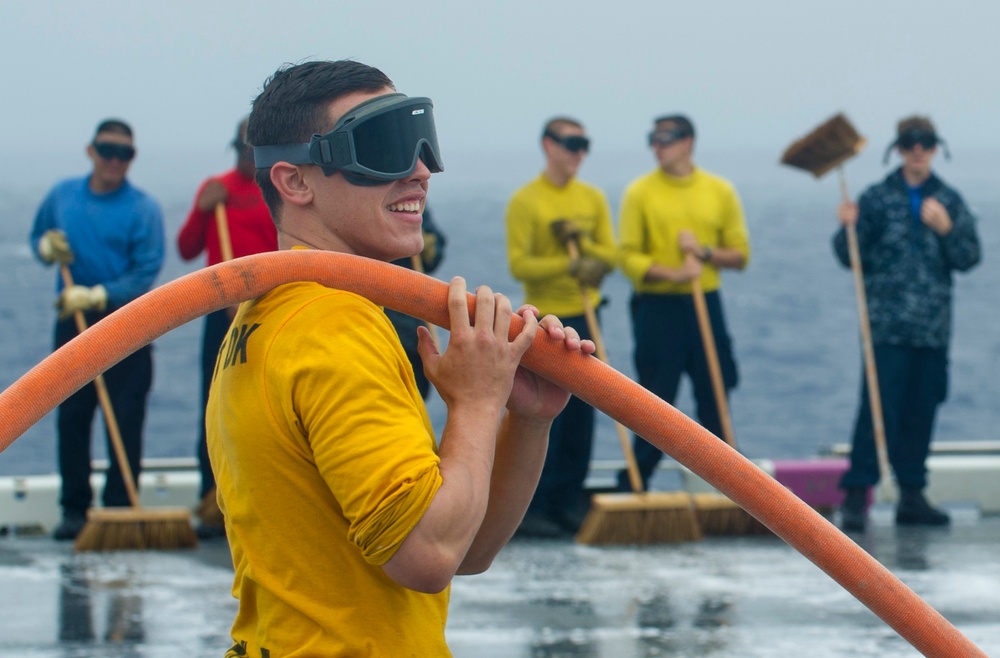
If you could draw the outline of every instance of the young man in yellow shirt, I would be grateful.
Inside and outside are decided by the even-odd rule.
[[[557,117],[546,122],[541,138],[546,164],[542,173],[514,193],[507,208],[506,228],[509,265],[513,276],[523,283],[526,302],[543,312],[555,315],[585,338],[591,338],[585,314],[584,294],[592,308],[597,309],[601,302],[599,287],[603,278],[617,263],[609,206],[604,195],[598,188],[578,180],[576,175],[588,151],[590,142],[580,122],[567,117]],[[553,424],[546,461],[536,493],[518,531],[519,537],[556,538],[576,533],[590,504],[584,498],[584,483],[588,471],[593,439],[594,409],[574,396]],[[567,243],[573,241],[578,251],[578,258],[571,257]]]
[[[691,281],[699,279],[703,290],[726,391],[737,385],[737,370],[725,321],[720,291],[722,269],[744,269],[750,258],[749,238],[739,198],[731,183],[696,166],[693,161],[695,130],[691,120],[680,114],[658,118],[648,139],[659,167],[629,184],[624,194],[620,213],[619,236],[623,272],[632,281],[634,292],[631,303],[635,350],[635,363],[640,384],[673,404],[682,375],[686,373],[692,382],[698,420],[707,429],[722,437],[722,427],[694,307]],[[647,483],[663,453],[637,436],[634,449],[643,479]],[[629,490],[626,472],[619,473],[619,489]]]
[[[309,282],[287,284],[241,306],[218,360],[207,413],[209,449],[235,566],[234,595],[240,600],[228,656],[448,656],[444,632],[450,582],[455,575],[485,571],[516,529],[538,479],[551,422],[568,400],[568,393],[518,366],[539,325],[571,351],[593,352],[594,347],[551,316],[536,321],[534,308],[521,307],[524,329],[512,342],[507,336],[513,312],[508,299],[480,286],[474,323],[467,316],[465,280],[455,277],[449,291],[451,331],[448,349],[439,354],[426,327],[419,327],[419,349],[426,374],[449,408],[439,446],[400,341],[382,309],[362,297]],[[422,251],[421,219],[431,174],[442,170],[430,100],[399,95],[383,72],[355,61],[309,62],[279,69],[254,102],[247,139],[255,148],[257,180],[277,226],[279,249],[322,249],[389,261]]]

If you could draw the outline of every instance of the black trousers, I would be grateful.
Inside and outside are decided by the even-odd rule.
[[[57,411],[58,456],[62,485],[60,501],[65,516],[83,516],[93,501],[93,492],[90,484],[91,468],[91,429],[95,412],[99,406],[95,385],[89,383],[60,404]],[[142,438],[148,392],[153,382],[152,346],[145,346],[104,373],[104,377],[130,466],[137,485],[141,470]],[[120,468],[108,435],[108,454],[110,463],[102,499],[105,507],[121,507],[130,505]],[[56,323],[53,344],[58,348],[78,334],[73,319]],[[104,314],[89,314],[85,316],[89,325],[98,321]]]
[[[554,420],[550,431],[548,448],[538,486],[529,507],[529,512],[540,514],[557,514],[570,512],[584,504],[583,495],[585,481],[589,468],[593,442],[594,420],[594,409],[576,396],[572,396],[564,410]],[[561,317],[564,326],[575,328],[582,339],[591,339],[585,316]]]
[[[891,466],[900,487],[923,489],[927,483],[925,462],[928,455],[937,407],[946,399],[948,386],[947,363],[947,350],[893,345],[873,345],[888,455]],[[867,383],[862,369],[861,397],[852,440],[851,466],[841,479],[841,488],[862,488],[874,485],[880,480]]]
[[[634,360],[640,385],[672,405],[677,395],[682,375],[687,374],[691,380],[698,422],[717,436],[722,437],[722,426],[693,300],[691,295],[667,295],[635,294],[630,302],[635,346]],[[704,294],[726,392],[738,385],[738,373],[725,320],[719,290]],[[636,435],[633,444],[637,462],[645,487],[663,455],[661,450]],[[632,490],[626,472],[621,470],[618,477],[618,488],[623,491]]]
[[[204,497],[215,485],[215,480],[208,453],[207,444],[205,412],[218,351],[227,334],[231,321],[225,309],[220,309],[205,316],[201,354],[201,366],[202,402],[198,443],[196,448],[201,482],[200,491],[200,497]]]

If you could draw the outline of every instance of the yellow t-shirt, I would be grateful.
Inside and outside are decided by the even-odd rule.
[[[235,567],[233,593],[240,605],[231,633],[236,645],[229,655],[269,656],[448,656],[444,633],[449,591],[430,596],[397,585],[381,569],[425,512],[442,482],[433,431],[408,360],[388,319],[380,308],[360,296],[308,282],[284,285],[240,307],[218,357],[207,412],[208,444]]]
[[[613,269],[618,263],[609,207],[604,194],[598,188],[574,179],[562,187],[558,187],[542,175],[516,191],[509,203],[506,215],[506,227],[509,264],[512,275],[523,283],[526,303],[536,306],[542,314],[552,314],[563,317],[579,316],[585,313],[579,282],[568,274],[569,258],[566,248],[554,237],[551,226],[558,219],[571,219],[581,230],[580,250],[582,255],[598,258]],[[588,293],[595,308],[602,298],[598,290],[592,288]]]
[[[623,271],[638,293],[691,294],[691,283],[645,282],[643,278],[654,263],[670,267],[682,266],[684,257],[678,245],[678,234],[684,230],[692,231],[699,243],[706,246],[738,249],[749,263],[750,251],[748,234],[741,205],[736,192],[730,182],[696,167],[691,175],[679,178],[657,169],[632,182],[625,191],[620,212],[619,237]],[[705,264],[702,269],[701,282],[704,292],[720,288],[718,268]]]

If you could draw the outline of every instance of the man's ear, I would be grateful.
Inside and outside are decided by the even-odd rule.
[[[313,191],[304,177],[300,167],[286,162],[278,162],[271,167],[270,174],[271,181],[281,196],[283,201],[300,207],[308,204],[313,200]]]

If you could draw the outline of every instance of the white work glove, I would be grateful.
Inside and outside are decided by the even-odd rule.
[[[68,265],[74,261],[74,255],[70,247],[65,233],[57,229],[50,229],[43,234],[40,239],[38,245],[38,252],[43,261],[47,263],[57,262],[61,264]]]
[[[55,305],[59,312],[58,316],[60,320],[65,320],[78,311],[88,311],[92,310],[103,311],[107,305],[107,291],[103,285],[98,285],[91,287],[74,285],[63,289]]]

